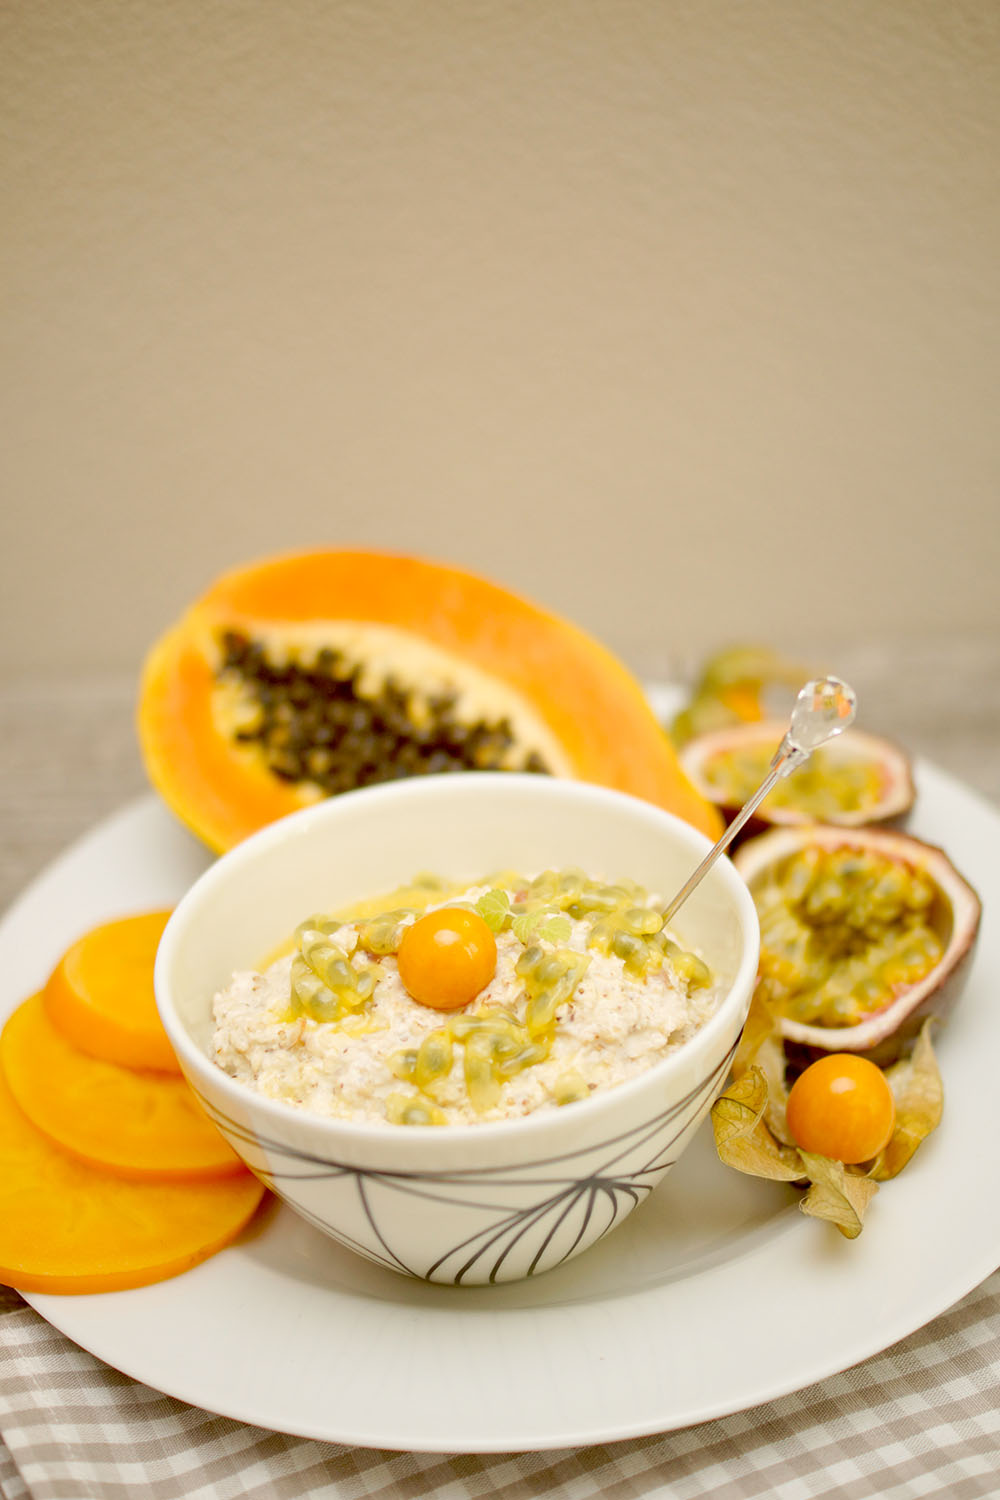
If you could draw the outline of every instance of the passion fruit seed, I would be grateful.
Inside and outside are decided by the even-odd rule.
[[[554,952],[535,946],[521,954],[515,969],[524,982],[528,1000],[525,1022],[521,1023],[510,1012],[497,1008],[451,1015],[444,1026],[426,1035],[418,1050],[408,1049],[394,1055],[389,1064],[395,1075],[433,1099],[438,1085],[453,1073],[455,1042],[462,1044],[462,1075],[466,1093],[475,1111],[482,1113],[496,1105],[503,1083],[548,1058],[554,1036],[556,1009],[570,1000],[589,963],[587,956],[568,949]]]
[[[842,814],[854,812],[877,805],[883,789],[882,775],[878,766],[868,760],[845,758],[820,747],[813,751],[808,762],[777,783],[768,795],[767,806],[802,810],[818,821],[833,819]],[[743,746],[718,751],[703,765],[706,782],[719,799],[731,806],[740,806],[752,795],[770,769],[776,742]]]
[[[829,1027],[852,1026],[892,1003],[901,990],[922,980],[939,963],[944,947],[933,925],[934,886],[924,874],[909,863],[871,850],[846,847],[827,849],[810,846],[790,856],[753,887],[761,925],[761,989],[763,998],[791,1020]]]
[[[689,988],[703,988],[711,983],[711,972],[707,965],[696,955],[687,951],[679,951],[673,959],[673,968],[678,977],[685,981]]]
[[[397,953],[406,926],[420,915],[416,908],[397,908],[357,923],[358,945],[375,956],[385,956]]]
[[[239,743],[257,749],[273,775],[289,783],[312,783],[328,796],[356,787],[424,773],[493,769],[548,773],[550,768],[536,751],[525,752],[518,744],[508,717],[467,722],[456,713],[456,693],[417,694],[389,676],[375,692],[364,687],[364,665],[326,647],[310,658],[273,659],[264,644],[239,631],[227,630],[221,635],[218,680],[236,689],[240,704],[234,738]]]
[[[709,984],[711,973],[700,958],[681,949],[664,931],[662,913],[649,904],[648,892],[632,881],[609,885],[591,880],[582,870],[545,871],[528,883],[509,871],[502,877],[514,892],[492,885],[474,905],[455,903],[420,916],[411,908],[397,908],[357,924],[357,950],[379,956],[397,953],[404,984],[409,966],[405,951],[423,924],[459,922],[484,930],[496,947],[494,935],[510,928],[526,944],[514,967],[523,982],[526,1002],[524,1021],[505,1009],[490,1007],[474,1012],[464,1007],[487,983],[479,973],[475,992],[456,1004],[444,1025],[426,1034],[419,1047],[401,1050],[389,1060],[393,1074],[418,1092],[399,1096],[386,1117],[397,1123],[434,1123],[442,1088],[456,1083],[456,1043],[462,1048],[459,1070],[466,1095],[478,1113],[485,1112],[497,1103],[503,1083],[550,1057],[559,1007],[569,1003],[590,962],[588,954],[559,945],[572,935],[572,921],[596,917],[589,935],[590,947],[621,957],[628,971],[639,978],[665,963],[688,989]],[[333,919],[312,918],[299,929],[300,942],[313,962],[334,981],[344,982],[344,955],[336,954],[332,934],[342,943],[347,936]],[[570,1069],[553,1084],[553,1101],[563,1104],[588,1096],[588,1085]],[[318,975],[311,970],[299,978],[312,1014],[322,1007],[336,1012],[324,995]],[[416,1100],[421,1106],[410,1118],[405,1107]],[[439,979],[432,986],[442,1010]]]
[[[477,1113],[482,1113],[495,1105],[500,1096],[501,1082],[494,1072],[492,1048],[489,1036],[480,1032],[471,1034],[465,1039],[463,1063],[465,1087],[470,1102]]]
[[[349,928],[338,942],[333,942],[331,933],[341,933],[341,925],[333,919],[318,916],[301,923],[296,932],[298,948],[291,965],[291,1017],[304,1016],[323,1023],[342,1021],[362,1011],[373,997],[378,969],[367,962],[357,966],[350,960],[357,943]]]
[[[413,1073],[413,1081],[421,1090],[434,1080],[445,1077],[450,1073],[453,1062],[453,1040],[447,1030],[441,1029],[431,1033],[422,1041],[416,1055]]]
[[[550,952],[537,945],[524,950],[515,964],[515,973],[523,979],[528,1000],[525,1023],[528,1034],[534,1040],[549,1032],[554,1024],[557,1008],[570,1000],[576,987],[589,965],[589,957],[570,949],[560,949]]]
[[[651,971],[668,962],[676,978],[683,983],[705,984],[710,977],[707,967],[692,954],[688,955],[665,934],[662,914],[652,908],[640,908],[631,904],[632,899],[630,895],[597,919],[592,926],[588,944],[603,953],[620,958],[629,974],[641,980]]]
[[[385,1101],[385,1112],[387,1121],[393,1124],[427,1126],[447,1124],[447,1117],[441,1109],[425,1098],[397,1093],[391,1093]]]
[[[429,1034],[418,1049],[399,1052],[389,1061],[392,1072],[433,1100],[440,1084],[451,1077],[454,1061],[454,1043],[462,1045],[462,1077],[467,1094],[476,1111],[483,1112],[498,1100],[501,1085],[529,1067],[545,1060],[551,1051],[552,1033],[533,1039],[526,1027],[503,1011],[483,1011],[477,1016],[457,1016],[450,1018],[446,1026]]]
[[[530,882],[511,902],[512,931],[528,945],[542,937],[557,943],[566,942],[571,932],[559,924],[559,912],[573,921],[592,920],[587,944],[600,952],[621,958],[628,973],[639,980],[668,961],[679,981],[691,987],[706,986],[712,977],[706,965],[693,954],[683,956],[680,947],[665,936],[663,913],[651,905],[648,892],[635,881],[610,884],[592,881],[582,870],[545,871]]]
[[[351,954],[357,946],[357,937],[350,926],[343,923],[340,918],[323,914],[315,914],[301,921],[295,930],[294,937],[297,944],[307,937],[314,935],[331,936],[338,933],[338,944]]]
[[[589,1088],[584,1078],[575,1070],[568,1070],[557,1078],[552,1088],[553,1097],[556,1103],[561,1106],[581,1100],[589,1096]]]

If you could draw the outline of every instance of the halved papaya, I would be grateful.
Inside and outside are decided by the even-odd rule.
[[[693,789],[638,683],[614,654],[570,623],[471,573],[409,556],[367,551],[325,550],[270,558],[222,576],[153,647],[143,671],[138,712],[140,741],[149,777],[171,809],[216,851],[225,850],[254,831],[305,804],[349,788],[424,772],[500,769],[548,772],[615,787],[664,806],[716,838],[722,827],[718,813]]]

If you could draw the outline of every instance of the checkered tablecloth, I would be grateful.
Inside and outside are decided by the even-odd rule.
[[[0,1307],[0,1495],[3,1500],[273,1500],[417,1500],[508,1500],[664,1497],[679,1500],[825,1500],[916,1500],[934,1496],[972,1500],[1000,1497],[1000,1275],[998,1271],[949,1312],[877,1357],[804,1390],[763,1406],[673,1433],[575,1450],[481,1455],[414,1454],[346,1447],[269,1432],[208,1414],[139,1384],[77,1348],[12,1293],[4,1292]]]

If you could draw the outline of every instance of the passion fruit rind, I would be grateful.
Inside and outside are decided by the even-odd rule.
[[[807,764],[779,783],[743,829],[742,843],[773,826],[797,826],[816,822],[843,827],[858,827],[897,821],[911,809],[916,795],[910,759],[898,744],[853,727],[813,753]],[[728,824],[760,783],[787,728],[786,723],[768,720],[728,725],[690,740],[679,752],[687,776],[706,800],[717,806]]]
[[[949,1016],[964,989],[979,929],[982,909],[978,894],[956,868],[944,850],[900,831],[868,828],[854,829],[818,824],[795,828],[774,829],[745,843],[734,856],[734,864],[754,894],[768,876],[797,853],[808,849],[869,851],[906,866],[934,885],[933,922],[941,941],[941,956],[918,981],[900,986],[891,1001],[855,1024],[839,1025],[808,1024],[780,1015],[780,1032],[785,1045],[804,1059],[833,1051],[858,1053],[883,1067],[905,1054],[928,1017],[943,1021]]]

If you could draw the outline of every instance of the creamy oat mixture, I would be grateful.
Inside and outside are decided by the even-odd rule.
[[[567,1104],[635,1076],[683,1045],[717,1008],[721,993],[701,961],[666,938],[655,902],[636,886],[600,884],[577,872],[549,872],[531,882],[510,875],[425,902],[427,912],[457,905],[479,909],[490,922],[496,945],[496,973],[468,1005],[447,1012],[416,1002],[404,988],[395,951],[388,951],[422,915],[391,897],[369,908],[365,918],[353,921],[313,918],[301,925],[295,949],[259,970],[240,971],[214,1001],[214,1058],[229,1075],[263,1094],[321,1115],[373,1122],[436,1124],[503,1120]],[[319,981],[302,954],[341,986],[332,990]],[[389,917],[371,918],[380,905]]]

